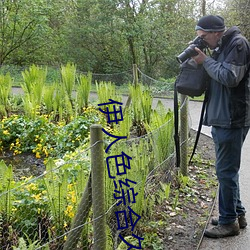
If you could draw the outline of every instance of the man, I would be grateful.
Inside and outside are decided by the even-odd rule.
[[[239,235],[239,228],[245,228],[247,224],[245,216],[246,211],[242,204],[240,199],[239,182],[239,174],[242,146],[249,129],[250,123],[250,79],[249,75],[250,53],[250,47],[248,41],[241,34],[240,30],[235,26],[225,31],[224,19],[219,16],[209,15],[201,18],[198,22],[195,28],[197,35],[204,39],[208,46],[213,52],[211,57],[206,56],[200,49],[194,48],[199,54],[192,58],[199,64],[203,64],[204,67],[211,79],[208,89],[208,99],[204,121],[204,125],[212,126],[212,136],[215,144],[216,160],[216,172],[219,183],[219,218],[212,220],[213,227],[205,231],[206,237],[218,238],[235,235]]]

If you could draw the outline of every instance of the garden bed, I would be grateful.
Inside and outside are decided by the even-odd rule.
[[[109,175],[115,177],[117,181],[129,180],[136,185],[136,201],[129,202],[133,210],[141,219],[133,233],[144,238],[141,249],[182,249],[189,245],[192,250],[198,245],[216,193],[216,181],[213,165],[207,155],[214,150],[210,138],[201,135],[198,153],[189,169],[188,176],[182,176],[174,166],[173,113],[160,101],[152,111],[153,98],[151,93],[141,85],[129,86],[131,97],[131,105],[126,109],[121,123],[109,120],[107,114],[108,107],[104,107],[108,100],[115,100],[120,109],[122,97],[116,94],[115,86],[110,83],[101,83],[97,85],[98,105],[89,105],[91,75],[78,77],[79,82],[75,86],[76,72],[74,65],[67,65],[62,71],[62,82],[49,86],[45,84],[45,71],[34,66],[24,73],[23,97],[14,96],[2,105],[1,113],[0,148],[7,165],[2,162],[1,175],[2,183],[0,201],[0,229],[1,246],[7,247],[26,245],[30,247],[47,246],[51,249],[60,249],[69,238],[68,234],[77,212],[82,193],[86,186],[90,170],[90,125],[101,124],[105,131],[104,146],[112,145],[113,137],[122,138],[128,136],[129,140],[115,140],[116,145],[111,147],[109,153],[109,174],[105,176],[105,206],[111,211],[115,204],[114,195],[114,184]],[[108,234],[107,249],[128,249],[117,241],[117,218],[111,216],[107,216]],[[79,249],[91,249],[93,242],[93,228],[91,216],[83,239],[76,239]],[[128,155],[128,159],[123,162],[124,168],[131,170],[119,172],[116,163],[111,161],[115,157],[120,157],[121,151]],[[127,222],[124,226],[129,232],[123,235],[137,247],[136,239],[131,238],[131,229]],[[7,101],[11,87],[11,77],[5,76],[6,89],[5,96]],[[131,190],[130,185],[125,185],[124,189],[124,193]],[[40,85],[34,84],[33,73],[39,81]],[[71,91],[76,88],[74,97]],[[10,162],[13,167],[7,167]],[[12,152],[10,156],[5,152]],[[125,165],[131,163],[130,167]]]
[[[211,209],[212,209],[217,189],[217,183],[213,164],[214,160],[214,151],[212,139],[201,134],[196,156],[194,158],[194,163],[189,166],[188,178],[178,177],[175,169],[172,175],[171,186],[171,191],[168,198],[164,197],[159,203],[159,199],[156,200],[150,218],[143,221],[140,228],[138,229],[144,238],[143,246],[145,250],[163,249],[176,250],[184,249],[191,250],[198,249],[200,243],[203,235],[203,231],[206,225]],[[35,176],[43,173],[45,168],[42,159],[37,159],[34,154],[29,154],[26,153],[15,156],[5,157],[5,161],[12,164],[16,177],[27,176],[31,174]],[[191,137],[194,138],[194,132],[191,130]],[[122,247],[118,249],[124,249]]]

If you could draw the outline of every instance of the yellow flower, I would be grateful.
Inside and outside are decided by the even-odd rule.
[[[11,143],[10,148],[11,151],[15,145],[14,143]]]
[[[13,207],[12,210],[12,212],[16,212],[17,210],[17,208]]]
[[[73,207],[72,205],[68,205],[65,212],[64,211],[65,215],[66,215],[70,217],[71,218],[75,217],[74,216]]]
[[[26,189],[29,191],[33,191],[37,190],[37,185],[33,183],[30,183],[30,184],[26,186]]]
[[[3,133],[5,135],[9,135],[10,134],[8,130],[4,130]]]
[[[49,155],[46,147],[43,147],[43,150],[42,150],[46,157],[48,157],[48,155]]]
[[[37,194],[35,196],[35,194],[31,196],[37,201],[40,201],[41,199],[41,193]]]
[[[40,153],[38,152],[36,152],[36,158],[40,159],[41,157]]]
[[[69,191],[68,194],[67,200],[68,199],[69,201],[70,199],[72,203],[75,204],[77,200],[75,193],[75,191],[73,190],[71,191]],[[73,184],[69,184],[68,187],[69,190],[72,189],[73,188]]]
[[[26,181],[28,181],[32,179],[32,176],[29,177],[23,176],[19,178]]]
[[[16,149],[16,151],[15,149],[13,154],[16,155],[21,154],[23,152],[21,151],[20,151]]]
[[[71,198],[72,203],[76,203],[76,196],[74,194]]]

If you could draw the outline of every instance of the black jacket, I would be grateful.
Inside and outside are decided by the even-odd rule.
[[[203,64],[205,69],[211,78],[208,95],[208,100],[205,117],[204,118],[204,125],[213,126],[217,126],[225,128],[238,128],[248,126],[250,126],[250,74],[249,76],[250,68],[250,46],[248,40],[240,34],[240,30],[236,27],[233,27],[227,30],[222,38],[221,44],[218,49],[214,51],[212,57],[207,57]]]

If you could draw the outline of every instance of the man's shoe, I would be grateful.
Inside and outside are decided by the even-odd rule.
[[[242,229],[244,229],[247,225],[247,223],[245,215],[243,214],[244,215],[240,215],[238,218],[239,227]]]
[[[218,225],[206,230],[205,229],[204,235],[210,238],[221,238],[230,236],[234,236],[239,235],[240,231],[238,222],[235,222],[231,224],[222,225],[224,224],[218,224]]]
[[[238,216],[238,221],[240,229],[244,229],[247,225],[247,223],[246,219],[245,214],[241,214],[243,215]],[[217,226],[218,224],[218,219],[216,218],[212,218],[211,220],[211,224]]]

